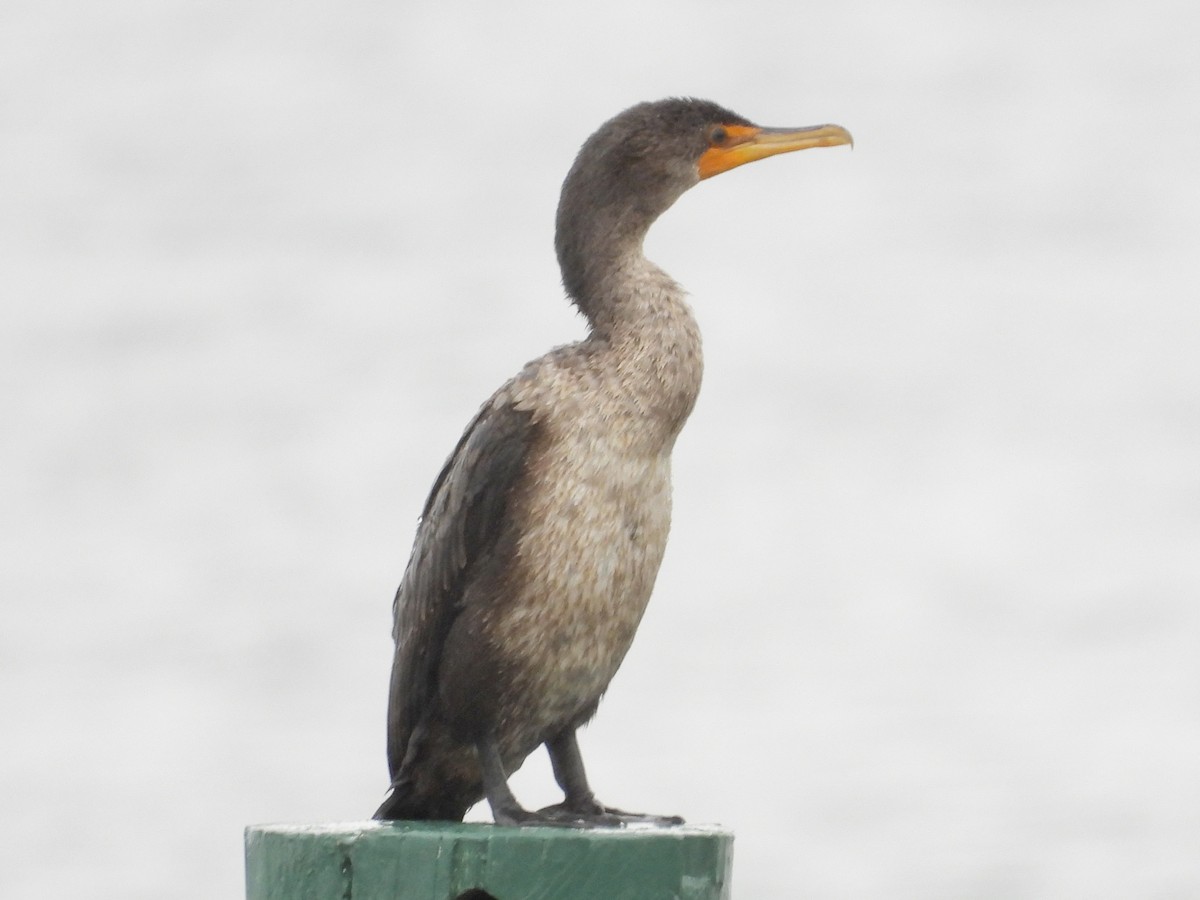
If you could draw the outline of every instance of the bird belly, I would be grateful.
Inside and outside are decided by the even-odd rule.
[[[490,646],[500,650],[507,675],[498,724],[502,743],[523,750],[589,718],[629,648],[650,596],[666,546],[671,510],[669,458],[665,454],[645,456],[590,442],[587,448],[561,446],[554,455],[541,458],[535,489],[525,499],[521,513],[524,525],[517,549],[518,587],[492,622]],[[506,723],[519,723],[518,733],[505,736]]]

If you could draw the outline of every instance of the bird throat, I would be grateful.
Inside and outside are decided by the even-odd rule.
[[[587,341],[605,361],[604,368],[611,372],[618,390],[637,416],[662,428],[661,436],[668,451],[694,406],[701,386],[703,362],[700,330],[681,288],[670,276],[643,256],[639,247],[609,269],[593,300],[592,332]]]

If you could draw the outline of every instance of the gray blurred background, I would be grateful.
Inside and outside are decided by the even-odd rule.
[[[428,486],[478,403],[528,359],[584,333],[562,296],[551,244],[557,189],[578,145],[601,121],[631,103],[680,93],[712,98],[766,125],[845,124],[858,147],[785,156],[705,182],[652,231],[647,253],[689,288],[706,340],[706,388],[676,451],[676,525],[640,637],[583,742],[594,785],[606,802],[734,827],[738,898],[1200,897],[1200,71],[1196,11],[1185,2],[913,2],[498,4],[9,0],[0,7],[0,511],[3,542],[0,648],[0,893],[7,897],[204,898],[241,896],[243,825],[365,819],[382,797],[390,603]],[[513,781],[527,805],[557,799],[540,754]]]

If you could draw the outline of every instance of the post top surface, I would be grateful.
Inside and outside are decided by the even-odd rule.
[[[688,824],[669,826],[642,824],[631,824],[618,827],[568,828],[529,826],[520,827],[500,826],[488,823],[469,823],[426,821],[403,821],[385,822],[367,820],[354,822],[309,823],[274,823],[251,825],[246,828],[247,834],[261,834],[357,837],[370,835],[382,838],[419,834],[439,835],[444,837],[485,838],[530,836],[543,840],[550,836],[574,837],[584,836],[597,840],[618,840],[640,837],[682,838],[708,836],[732,837],[732,830],[716,824]]]

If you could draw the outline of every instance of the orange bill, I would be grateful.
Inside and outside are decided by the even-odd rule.
[[[753,126],[729,125],[719,131],[708,150],[701,155],[698,165],[700,178],[705,179],[741,165],[774,155],[811,148],[853,144],[853,139],[847,130],[837,125],[827,124],[818,126],[794,129],[782,128],[761,128]]]

